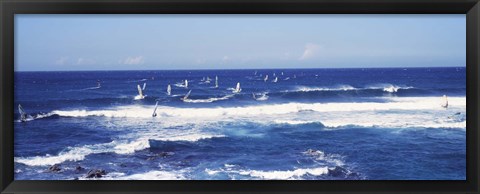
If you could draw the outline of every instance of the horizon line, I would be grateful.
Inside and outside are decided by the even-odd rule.
[[[221,70],[288,70],[315,69],[392,69],[399,68],[397,69],[420,68],[466,68],[466,64],[465,66],[429,66],[407,67],[332,67],[310,68],[257,68],[259,69],[252,68],[238,69],[240,68],[224,69],[207,69],[209,68],[203,69],[150,69],[140,70],[136,69],[116,70],[48,70],[18,71],[14,70],[14,72],[87,72],[110,71],[198,71]]]

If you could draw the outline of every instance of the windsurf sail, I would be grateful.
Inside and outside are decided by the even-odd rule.
[[[252,92],[253,99],[256,99],[256,97],[255,93]]]
[[[278,82],[278,77],[274,77],[276,78],[271,82],[277,83],[275,82]]]
[[[268,75],[266,75],[264,79],[264,81],[265,83],[268,79]]]
[[[141,87],[139,86],[141,85],[137,85],[138,92],[140,97],[143,97],[143,91]]]
[[[238,82],[234,91],[232,92],[236,93],[240,93],[241,91],[240,83]]]
[[[101,87],[101,83],[98,79],[97,81],[97,87],[100,88]]]
[[[143,85],[142,90],[145,90],[146,88],[146,81]]]
[[[18,108],[20,115],[20,120],[21,122],[25,122],[27,118],[27,115],[25,111],[21,105],[19,103]]]
[[[216,88],[220,87],[218,85],[218,76],[215,76],[215,88]]]
[[[153,112],[152,117],[156,117],[157,115],[156,111],[158,106],[158,101],[156,101],[155,107]]]
[[[443,97],[442,101],[443,101],[441,105],[443,108],[448,108],[448,99],[446,95],[443,95],[442,99]]]
[[[167,95],[171,95],[171,86],[170,83],[167,87]]]
[[[187,100],[190,95],[192,90],[188,90],[190,91],[181,99],[183,100]]]
[[[185,80],[184,86],[186,87],[184,88],[188,88],[188,80]]]

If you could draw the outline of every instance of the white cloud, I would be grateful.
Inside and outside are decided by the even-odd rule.
[[[144,59],[146,59],[142,56],[138,56],[134,57],[127,57],[126,59],[122,60],[120,60],[121,65],[122,64],[131,65],[137,65],[142,64],[144,63]]]
[[[65,65],[68,61],[69,57],[62,57],[58,58],[55,62],[55,64],[60,65]]]
[[[80,65],[89,64],[94,64],[96,63],[95,60],[83,58],[79,58],[78,57],[77,62],[76,64]]]
[[[299,59],[300,60],[305,60],[310,59],[316,56],[321,48],[320,45],[312,43],[308,43],[305,45],[305,49],[302,55]]]
[[[195,62],[198,64],[205,64],[206,62],[206,60],[204,59],[197,59]]]
[[[229,56],[225,56],[222,58],[222,62],[223,60],[225,62],[230,60],[230,57]]]
[[[78,64],[82,64],[85,60],[82,58],[78,58],[77,63]]]

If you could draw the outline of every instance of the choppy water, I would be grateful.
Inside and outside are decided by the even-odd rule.
[[[106,169],[107,175],[99,179],[306,179],[439,180],[465,180],[466,176],[466,114],[466,89],[465,68],[378,68],[374,69],[324,69],[238,70],[72,72],[15,72],[15,106],[21,104],[29,115],[28,122],[15,121],[15,180],[74,179],[85,179],[86,172],[91,169]],[[137,85],[145,84],[144,99],[134,100],[138,94]],[[47,172],[48,167],[55,164],[60,164],[60,172]],[[447,109],[441,107],[443,94],[448,96],[449,105]],[[159,104],[156,117],[151,117],[157,100]],[[186,101],[180,100],[190,89],[192,93]],[[241,86],[241,93],[233,92],[238,81]],[[172,86],[171,96],[166,91],[168,83]],[[189,81],[188,88],[182,87],[185,79]],[[76,166],[82,166],[85,170],[75,171]],[[210,83],[201,81],[211,77]],[[218,75],[218,88],[214,87]],[[277,76],[279,81],[272,82]]]

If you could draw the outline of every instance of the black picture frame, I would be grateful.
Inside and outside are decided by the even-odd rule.
[[[5,194],[10,193],[286,193],[420,193],[478,193],[480,183],[479,178],[480,174],[478,166],[480,159],[479,149],[480,145],[478,114],[480,107],[478,102],[479,98],[480,73],[479,69],[480,25],[480,5],[479,0],[246,0],[242,1],[230,0],[2,0],[0,4],[1,18],[1,57],[0,120],[1,125],[0,132],[0,191]],[[467,181],[374,181],[370,180],[362,181],[14,181],[13,174],[13,115],[14,111],[13,96],[14,60],[14,14],[168,14],[173,14],[466,14],[467,50],[466,56],[467,62],[467,177]]]

